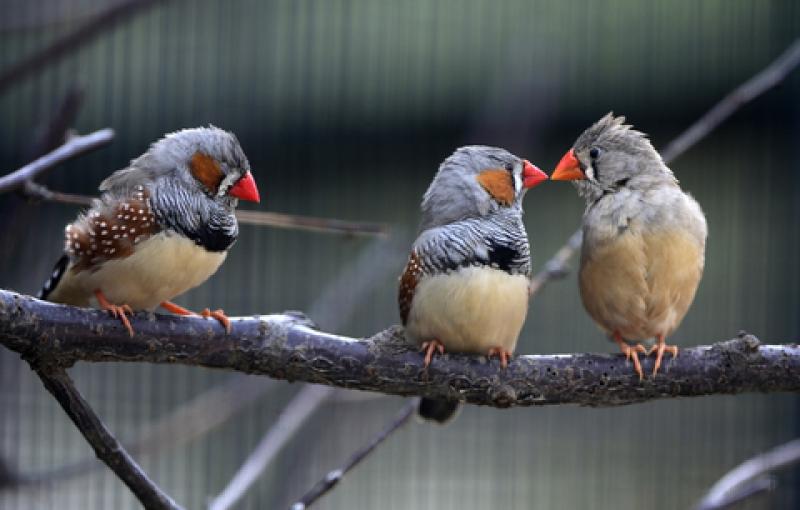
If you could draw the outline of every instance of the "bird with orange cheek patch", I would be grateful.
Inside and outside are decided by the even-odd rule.
[[[598,325],[607,332],[634,366],[641,380],[644,374],[637,354],[647,352],[638,340],[657,339],[648,354],[657,353],[652,374],[657,375],[666,351],[677,357],[678,347],[666,344],[666,338],[677,329],[693,300],[703,272],[707,227],[705,217],[698,203],[680,188],[677,180],[645,135],[624,124],[624,117],[615,117],[610,113],[581,134],[559,163],[552,175],[552,180],[572,180],[588,205],[582,219],[583,240],[579,277],[580,292],[585,308]]]
[[[467,146],[459,149],[442,163],[422,201],[422,221],[405,270],[400,280],[398,302],[406,337],[425,352],[424,366],[430,365],[435,353],[456,352],[497,356],[504,369],[513,352],[527,313],[531,265],[528,239],[522,219],[522,200],[527,190],[547,179],[546,175],[530,163],[502,149],[482,146]],[[458,409],[458,402],[423,399],[418,412],[424,418],[445,423]]]
[[[38,295],[41,299],[79,306],[96,305],[117,316],[132,337],[133,330],[126,315],[135,310],[149,310],[160,306],[179,315],[198,315],[171,302],[173,298],[202,283],[218,269],[238,234],[238,226],[234,211],[239,200],[259,202],[259,194],[247,160],[235,135],[214,127],[181,130],[170,134],[153,144],[147,152],[105,180],[100,187],[103,194],[88,211],[66,227],[64,253]],[[205,309],[200,315],[215,318],[229,331],[231,326],[223,311]]]

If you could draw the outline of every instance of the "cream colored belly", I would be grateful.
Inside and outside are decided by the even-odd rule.
[[[514,351],[520,331],[524,323],[528,306],[528,279],[522,275],[512,275],[496,269],[469,267],[451,273],[424,278],[417,285],[405,331],[411,341],[418,343],[434,339],[441,341],[448,351],[485,354],[491,347],[501,347],[510,352]]]
[[[93,294],[95,289],[101,289],[112,304],[129,304],[135,310],[152,309],[164,301],[170,300],[207,280],[218,268],[225,259],[226,252],[209,252],[183,236],[162,233],[154,236],[138,245],[134,253],[128,257],[106,261],[97,271],[86,270],[76,273],[69,269],[49,298],[51,301],[60,302],[81,306],[96,305]]]
[[[582,300],[588,312],[603,329],[610,334],[618,332],[626,339],[631,340],[652,338],[661,334],[668,336],[679,326],[693,299],[701,277],[704,261],[704,251],[702,246],[688,234],[678,230],[666,230],[659,233],[643,235],[633,232],[626,233],[612,241],[583,254],[579,279]]]

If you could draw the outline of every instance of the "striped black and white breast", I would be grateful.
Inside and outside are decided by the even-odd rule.
[[[499,213],[488,217],[471,218],[427,230],[420,235],[414,245],[423,274],[433,275],[445,273],[472,266],[493,268],[514,275],[530,276],[531,268],[530,249],[526,233],[520,215],[510,211],[504,214]]]

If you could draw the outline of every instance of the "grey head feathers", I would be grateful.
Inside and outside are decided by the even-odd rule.
[[[153,143],[145,153],[132,161],[129,167],[118,171],[101,183],[100,190],[105,192],[102,200],[106,202],[129,196],[139,184],[145,186],[149,191],[152,210],[161,226],[179,232],[212,252],[226,250],[234,241],[238,233],[238,226],[234,213],[238,200],[228,195],[229,189],[250,170],[250,165],[235,135],[213,126],[176,131]],[[198,165],[198,158],[207,165]]]
[[[645,190],[664,185],[677,186],[677,181],[671,171],[665,164],[645,134],[633,129],[631,125],[625,123],[625,116],[614,116],[611,111],[583,132],[573,145],[573,151],[587,179],[574,181],[579,193],[591,203],[605,194],[612,193],[622,190]]]
[[[185,129],[167,134],[159,140],[153,143],[145,153],[132,161],[129,167],[116,172],[102,182],[99,189],[114,194],[127,194],[137,185],[156,182],[163,178],[176,179],[188,189],[198,190],[208,195],[222,198],[230,187],[243,175],[250,170],[250,165],[235,135],[214,126]],[[217,190],[210,190],[192,175],[189,165],[192,158],[196,153],[205,154],[218,162],[224,177]]]
[[[422,218],[419,231],[465,219],[486,216],[504,208],[512,207],[519,210],[520,216],[522,198],[525,192],[522,181],[523,160],[503,149],[489,146],[472,145],[459,148],[441,164],[435,177],[424,195],[421,206]],[[507,173],[511,187],[510,194],[512,199],[507,203],[500,202],[478,180],[481,173],[488,170],[501,170]]]

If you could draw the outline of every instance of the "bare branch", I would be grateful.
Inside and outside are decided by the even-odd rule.
[[[800,462],[800,439],[796,439],[774,449],[750,459],[741,464],[721,478],[708,492],[697,506],[697,510],[718,510],[727,508],[736,503],[754,495],[774,488],[774,481],[766,477],[767,474],[790,466]]]
[[[50,118],[39,127],[33,140],[27,148],[25,161],[30,161],[43,155],[57,148],[66,142],[69,129],[73,126],[83,102],[84,96],[84,89],[78,85],[72,85],[61,100]]]
[[[632,404],[660,398],[753,392],[800,392],[800,347],[796,345],[762,345],[754,336],[743,334],[731,341],[684,349],[676,359],[669,359],[661,375],[640,382],[622,355],[600,354],[539,355],[517,356],[504,371],[495,360],[489,362],[482,356],[450,354],[439,357],[425,370],[421,354],[406,342],[400,327],[392,327],[364,341],[316,331],[301,314],[270,315],[233,319],[233,332],[229,335],[214,321],[190,317],[163,316],[150,313],[133,314],[136,336],[131,338],[118,322],[105,312],[48,303],[0,289],[0,343],[30,359],[49,354],[65,366],[78,361],[102,362],[115,361],[170,363],[227,369],[273,377],[399,395],[461,400],[465,403],[498,407],[571,404],[590,406],[610,406]],[[652,371],[652,357],[644,361],[645,372]]]
[[[44,172],[68,160],[108,144],[114,139],[114,130],[106,128],[87,135],[77,136],[69,140],[63,145],[51,152],[42,156],[21,168],[0,178],[0,194],[23,187],[27,181],[31,181]]]
[[[582,231],[579,229],[570,236],[565,245],[560,248],[545,264],[542,270],[535,274],[531,281],[529,288],[529,294],[532,296],[537,293],[550,281],[562,278],[568,274],[568,263],[574,253],[581,247],[582,241]]]
[[[333,233],[357,236],[373,236],[384,237],[388,235],[389,229],[387,225],[380,223],[352,221],[330,218],[322,218],[263,211],[239,210],[235,213],[240,223],[272,227],[324,233]]]
[[[178,505],[156,485],[151,481],[134,460],[108,430],[81,395],[64,369],[60,366],[49,363],[43,363],[38,359],[29,359],[31,366],[40,378],[45,386],[55,398],[95,451],[96,455],[125,483],[146,509],[181,509]]]
[[[665,161],[670,162],[681,155],[706,136],[729,117],[743,105],[751,101],[779,83],[800,64],[800,39],[796,39],[787,50],[768,66],[735,89],[726,96],[691,126],[662,150],[662,156]]]
[[[396,431],[409,422],[416,412],[419,402],[419,398],[413,398],[405,405],[394,419],[376,436],[367,444],[354,453],[340,468],[331,471],[308,492],[291,506],[291,510],[304,510],[336,486],[342,478]]]
[[[39,71],[48,65],[67,55],[90,42],[101,33],[115,27],[120,22],[130,17],[138,11],[162,0],[128,0],[113,6],[102,12],[65,36],[57,39],[32,55],[12,65],[0,74],[0,95],[13,84]]]
[[[209,505],[209,510],[226,510],[232,507],[241,499],[267,466],[277,455],[286,443],[294,437],[301,427],[313,414],[322,402],[333,392],[333,388],[325,386],[307,385],[302,388],[283,411],[276,422],[271,428],[225,488]]]
[[[800,64],[800,39],[798,39],[775,61],[727,95],[671,142],[661,152],[664,162],[670,163],[700,141],[743,105],[756,98],[779,83]],[[549,281],[563,276],[570,258],[580,248],[582,233],[580,229],[571,235],[568,240],[545,265],[543,270],[536,274],[532,280],[529,294],[534,295],[544,287]]]
[[[396,269],[402,264],[401,251],[397,249],[396,242],[378,240],[373,242],[343,269],[316,299],[310,310],[310,314],[321,325],[332,330],[340,330],[360,303],[364,301],[377,282],[391,269]],[[328,399],[343,391],[334,392],[331,388],[308,386],[298,392],[282,413],[280,417],[265,434],[259,445],[248,457],[229,483],[210,505],[213,510],[229,509],[240,500],[277,455],[281,448],[297,433],[308,418]],[[342,295],[348,295],[349,300],[341,300]]]
[[[89,196],[63,193],[51,190],[43,185],[33,182],[35,178],[44,172],[64,162],[110,143],[114,136],[113,129],[107,128],[87,135],[74,137],[58,148],[15,171],[0,178],[0,193],[21,189],[24,195],[32,199],[85,206],[92,205],[93,198]],[[351,221],[329,218],[320,218],[272,212],[240,210],[235,213],[241,223],[307,231],[342,234],[353,236],[371,236],[386,237],[389,230],[387,224]]]

